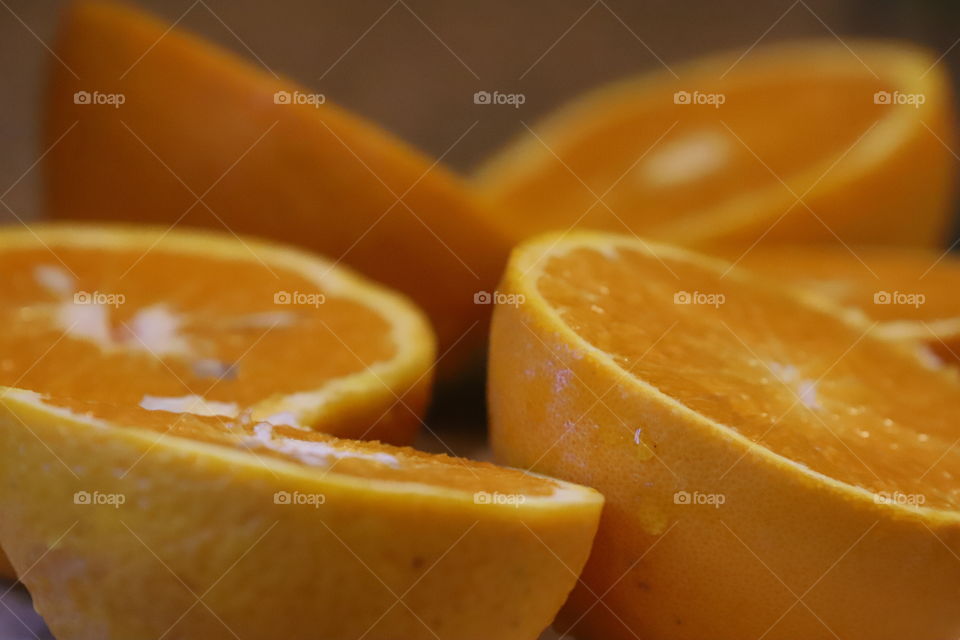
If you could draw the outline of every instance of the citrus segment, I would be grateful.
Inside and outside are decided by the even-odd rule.
[[[892,338],[919,340],[945,361],[960,360],[960,307],[955,292],[960,280],[960,259],[943,251],[884,247],[790,246],[772,247],[764,246],[729,255],[736,263],[769,279],[791,283],[831,299],[839,304],[860,310],[868,317],[879,322],[877,331]]]
[[[597,487],[608,500],[595,549],[561,622],[561,630],[576,626],[586,637],[688,640],[716,637],[895,639],[953,637],[960,629],[954,594],[960,586],[960,510],[958,430],[952,418],[960,407],[960,380],[952,371],[920,359],[912,349],[875,336],[869,323],[816,299],[785,292],[730,265],[676,249],[615,235],[583,232],[532,240],[515,251],[500,289],[526,302],[496,307],[492,336],[489,393],[493,448],[502,461]]]
[[[66,640],[94,637],[230,637],[429,638],[531,638],[547,625],[563,602],[589,552],[603,499],[593,490],[526,473],[382,444],[345,441],[287,426],[192,416],[171,430],[171,418],[139,407],[118,408],[5,388],[0,403],[0,455],[10,462],[2,470],[0,538],[54,634]]]
[[[64,18],[55,52],[63,64],[55,66],[46,105],[44,166],[48,212],[58,218],[184,224],[258,235],[298,245],[342,261],[412,297],[427,312],[439,336],[441,353],[457,347],[441,364],[452,372],[481,340],[490,306],[474,304],[474,294],[494,286],[507,256],[507,242],[489,226],[466,186],[443,166],[317,94],[261,70],[212,45],[119,3],[83,0],[73,4]]]
[[[212,233],[102,226],[33,226],[0,229],[0,297],[5,330],[0,337],[0,384],[118,407],[142,407],[172,416],[195,414],[234,419],[275,420],[345,436],[375,438],[398,443],[410,442],[416,432],[428,397],[434,348],[429,327],[419,311],[404,299],[325,260],[281,246]]]
[[[953,139],[947,74],[927,53],[904,45],[866,41],[846,45],[832,40],[788,43],[754,49],[745,55],[720,55],[678,67],[675,74],[665,72],[614,83],[576,99],[489,160],[478,173],[475,181],[493,204],[493,211],[516,236],[579,227],[640,234],[693,245],[749,244],[760,238],[800,242],[821,239],[923,245],[937,244],[946,231],[953,160],[946,145]]]

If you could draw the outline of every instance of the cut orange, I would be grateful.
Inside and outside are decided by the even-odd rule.
[[[941,359],[954,362],[960,360],[960,301],[955,294],[960,282],[960,259],[938,250],[906,249],[883,247],[795,246],[772,247],[767,246],[729,254],[734,262],[770,279],[791,283],[829,298],[839,304],[857,309],[873,320],[879,321],[878,332],[891,338],[915,340],[924,344]]]
[[[40,392],[123,406],[148,406],[174,421],[192,413],[288,422],[346,437],[371,438],[405,445],[414,439],[429,397],[435,346],[427,321],[410,302],[325,260],[277,245],[211,233],[96,226],[38,225],[0,229],[0,313],[5,329],[0,336],[0,385],[16,385]],[[13,575],[0,553],[0,575]]]
[[[859,316],[772,286],[742,270],[685,251],[611,234],[581,232],[537,238],[515,250],[500,290],[511,304],[498,305],[493,320],[489,388],[493,448],[502,461],[596,487],[608,500],[593,553],[559,623],[561,632],[575,627],[579,638],[682,640],[764,638],[768,640],[942,640],[960,635],[960,488],[960,431],[954,418],[960,411],[960,380],[955,371],[926,363],[904,345],[879,338]]]
[[[474,304],[477,292],[493,289],[509,251],[505,239],[491,228],[465,184],[437,162],[311,91],[277,78],[200,39],[171,28],[134,9],[113,2],[83,1],[74,3],[64,19],[55,51],[62,64],[55,64],[46,106],[44,163],[49,214],[60,218],[196,225],[259,235],[298,245],[346,263],[410,296],[426,311],[437,332],[441,352],[458,347],[440,361],[445,371],[453,372],[484,337],[490,306]]]
[[[675,76],[665,72],[611,84],[575,100],[489,160],[476,178],[505,227],[524,237],[538,232],[579,227],[633,233],[696,246],[751,243],[759,238],[800,242],[822,239],[931,246],[942,242],[948,219],[954,161],[947,146],[954,140],[948,75],[928,53],[903,45],[870,41],[852,42],[849,47],[833,40],[779,44],[741,54],[712,57],[677,68]]]
[[[287,247],[215,233],[108,226],[52,225],[0,229],[0,297],[4,330],[0,338],[0,385],[19,387],[63,397],[156,410],[171,419],[191,413],[284,422],[345,437],[377,439],[400,444],[410,443],[418,430],[431,387],[434,341],[425,317],[404,298],[323,259]]]
[[[29,391],[0,390],[0,509],[0,539],[54,635],[63,640],[87,638],[316,638],[529,640],[547,626],[563,602],[588,555],[603,500],[595,491],[523,472],[385,445],[346,441],[281,425],[191,416],[173,429],[168,416],[138,408],[42,397]]]

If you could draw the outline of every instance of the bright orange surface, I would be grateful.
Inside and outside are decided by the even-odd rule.
[[[508,302],[495,310],[490,352],[489,397],[492,445],[499,461],[596,487],[607,501],[592,556],[556,627],[561,632],[592,639],[698,640],[713,638],[783,640],[939,640],[959,635],[960,545],[960,455],[955,417],[960,410],[960,379],[952,368],[920,357],[915,344],[884,339],[859,315],[807,299],[779,281],[770,282],[690,252],[612,234],[578,232],[536,238],[516,248],[501,286]]]
[[[960,385],[939,370],[930,370],[889,349],[879,340],[864,338],[865,327],[848,327],[819,310],[798,305],[777,291],[694,265],[672,260],[665,264],[641,252],[621,249],[613,261],[595,250],[579,250],[547,260],[537,286],[549,305],[560,310],[561,319],[590,344],[611,355],[621,367],[687,407],[816,472],[868,490],[925,495],[930,508],[960,509],[960,449],[950,447],[960,435],[954,416],[960,413]],[[676,292],[723,297],[722,304],[675,304]]]
[[[363,370],[367,366],[394,356],[388,323],[373,309],[332,295],[321,305],[278,305],[273,297],[279,292],[325,295],[323,291],[298,274],[278,267],[269,270],[253,260],[215,260],[166,252],[110,251],[58,248],[54,254],[42,247],[32,249],[0,252],[0,270],[6,275],[0,284],[4,331],[0,336],[0,383],[72,398],[137,406],[145,395],[172,397],[196,394],[213,401],[234,402],[246,407],[274,394],[311,390],[334,378]],[[86,293],[124,300],[115,307],[108,302],[96,306],[107,313],[110,336],[127,347],[106,350],[95,341],[81,337],[86,320],[80,315],[95,305],[76,304],[74,297]],[[158,314],[177,323],[175,353],[162,353],[166,341],[150,344],[150,314]],[[38,270],[51,269],[71,278],[73,290],[64,296],[46,289],[37,281]],[[156,332],[166,321],[158,318]]]

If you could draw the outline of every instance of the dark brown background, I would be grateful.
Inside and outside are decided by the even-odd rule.
[[[745,50],[756,43],[795,37],[895,36],[926,43],[951,66],[960,54],[960,8],[944,0],[604,0],[141,0],[137,4],[219,43],[278,74],[287,75],[374,120],[436,157],[442,154],[455,168],[466,171],[528,123],[578,92],[617,77],[676,63],[684,59],[724,48]],[[0,0],[0,203],[0,222],[34,218],[40,213],[39,176],[34,165],[44,151],[38,147],[38,111],[47,67],[57,63],[48,50],[54,46],[57,17],[64,3],[58,0]],[[50,638],[30,610],[25,593],[0,583],[0,639]],[[473,104],[473,93],[480,90],[524,93],[527,101],[521,108]]]

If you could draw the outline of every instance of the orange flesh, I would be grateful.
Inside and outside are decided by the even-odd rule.
[[[330,295],[317,307],[306,304],[274,304],[276,292],[324,293],[299,274],[251,260],[223,259],[180,253],[80,249],[57,246],[52,251],[42,248],[11,249],[0,253],[0,323],[0,383],[48,394],[125,406],[138,406],[146,395],[162,397],[200,396],[210,401],[237,403],[242,409],[278,394],[315,390],[329,380],[362,370],[368,365],[391,358],[395,350],[387,321],[366,306]],[[105,303],[112,338],[123,346],[106,349],[95,341],[78,336],[76,330],[86,323],[59,320],[62,314],[89,312],[91,305],[74,304],[74,292],[124,296],[123,303],[115,307]],[[149,335],[131,333],[145,312],[156,313],[176,318],[182,323],[175,332],[184,350],[159,354],[164,345],[151,342]],[[52,271],[71,283],[60,293],[42,285],[37,268]],[[153,352],[142,346],[141,339],[149,343]]]
[[[614,260],[593,249],[581,248],[544,260],[544,271],[538,280],[539,291],[578,335],[613,357],[620,366],[686,406],[786,458],[828,476],[871,491],[923,496],[925,507],[960,508],[960,447],[953,447],[960,436],[955,417],[960,414],[960,382],[943,371],[926,368],[909,356],[821,311],[801,305],[779,291],[740,278],[738,271],[721,278],[719,272],[675,259],[663,258],[675,277],[653,256],[621,248]],[[675,293],[724,294],[724,304],[674,304]]]
[[[332,436],[284,425],[271,426],[265,423],[255,423],[241,417],[235,420],[214,416],[203,416],[146,410],[136,406],[118,406],[61,398],[45,398],[47,404],[68,409],[74,413],[108,420],[120,427],[131,425],[167,436],[190,439],[250,452],[255,458],[278,458],[316,468],[321,471],[385,481],[418,483],[470,492],[500,493],[506,495],[551,496],[559,486],[555,482],[516,470],[440,454],[429,454],[407,447],[398,447],[375,442],[339,439]],[[292,442],[306,444],[292,451],[287,446]]]
[[[884,88],[875,79],[861,75],[775,79],[761,77],[759,86],[749,79],[737,80],[735,71],[725,80],[699,87],[700,94],[723,93],[726,101],[718,108],[708,104],[674,104],[673,90],[646,90],[595,109],[589,116],[590,123],[579,130],[558,132],[544,138],[551,150],[536,149],[545,160],[515,185],[506,177],[504,190],[494,197],[519,213],[511,221],[531,232],[579,226],[624,232],[626,227],[640,233],[719,204],[738,195],[772,187],[788,193],[776,176],[781,177],[797,195],[804,193],[821,175],[802,171],[829,162],[852,145],[875,122],[883,117],[888,106],[874,104],[873,93]],[[756,119],[758,103],[763,103],[764,120]],[[595,201],[610,189],[603,199],[608,207]]]
[[[960,298],[955,294],[960,281],[960,259],[942,252],[903,249],[854,247],[849,250],[843,247],[778,247],[754,249],[742,255],[731,255],[738,265],[753,270],[763,276],[814,290],[842,304],[858,308],[871,318],[880,321],[934,321],[960,317]],[[889,297],[874,298],[877,293],[890,293]]]
[[[381,316],[359,303],[328,294],[318,307],[307,304],[280,305],[273,302],[276,292],[324,293],[303,276],[274,266],[269,270],[256,261],[214,259],[190,254],[54,247],[53,251],[34,248],[1,252],[0,317],[6,330],[0,334],[0,384],[40,392],[51,404],[122,426],[132,425],[166,435],[208,442],[354,476],[509,494],[551,495],[557,485],[521,472],[388,445],[339,439],[288,425],[256,422],[243,409],[274,395],[313,390],[328,382],[395,355],[389,325]],[[81,307],[73,300],[76,292],[124,296],[123,303],[108,309],[113,337],[126,340],[139,312],[161,305],[184,321],[179,333],[189,350],[160,358],[133,342],[107,351],[96,342],[65,332],[57,317],[66,307]],[[148,410],[139,406],[146,395],[169,398],[196,395],[208,401],[238,404],[239,416],[202,416],[182,411]],[[69,290],[51,290],[49,277],[38,276],[38,266],[71,279]],[[290,449],[289,441],[319,445]]]

